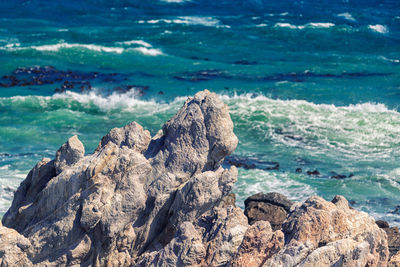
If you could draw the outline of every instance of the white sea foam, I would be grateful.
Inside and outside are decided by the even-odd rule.
[[[377,24],[375,25],[368,25],[368,28],[373,31],[376,32],[384,34],[388,33],[389,31],[387,27],[383,25]]]
[[[357,20],[349,13],[347,12],[343,13],[341,13],[336,16],[341,17],[349,21],[354,22]]]
[[[181,16],[171,19],[153,19],[145,21],[140,21],[137,23],[142,23],[146,22],[150,24],[166,23],[167,24],[175,24],[196,25],[200,25],[210,27],[227,26],[225,25],[221,25],[219,20],[213,17],[192,16]]]
[[[124,52],[124,48],[120,47],[109,47],[91,44],[77,44],[63,43],[59,43],[57,44],[42,45],[36,46],[12,46],[0,47],[0,49],[5,50],[9,50],[13,51],[18,50],[22,50],[33,49],[39,51],[57,52],[61,49],[82,48],[94,51],[101,52],[116,53],[120,54]]]
[[[144,55],[154,56],[163,55],[163,52],[159,49],[143,47],[136,47],[138,48],[133,48],[133,50],[135,50],[143,54]]]
[[[139,45],[145,47],[152,47],[152,45],[142,40],[129,40],[131,41],[116,42],[116,44],[131,45]]]
[[[400,63],[400,59],[394,59],[388,58],[384,56],[380,56],[379,58],[385,61],[387,61],[393,63]]]
[[[318,28],[329,28],[335,26],[335,24],[331,23],[314,23],[313,22],[306,24],[307,27]]]
[[[8,170],[10,166],[11,165],[3,165],[5,166],[1,166],[0,169],[1,170]]]
[[[9,44],[3,47],[0,47],[0,50],[17,51],[23,50],[27,50],[31,49],[43,52],[57,52],[63,49],[78,49],[76,48],[91,50],[91,51],[111,53],[121,54],[128,51],[134,51],[139,52],[144,55],[151,56],[156,56],[164,54],[160,49],[154,48],[148,43],[141,40],[131,40],[133,41],[120,42],[119,45],[131,45],[135,44],[140,46],[138,47],[131,48],[117,47],[110,47],[91,44],[78,44],[62,43],[45,45],[33,46],[22,46],[18,43],[19,44]]]
[[[276,27],[286,28],[295,29],[302,29],[305,27],[303,26],[299,26],[293,25],[289,23],[277,23],[273,26]]]
[[[335,26],[335,24],[331,23],[323,23],[317,22],[319,23],[313,22],[308,23],[303,25],[295,25],[288,23],[277,23],[273,26],[276,27],[293,29],[297,29],[301,30],[307,28],[329,28]]]
[[[385,159],[389,156],[400,155],[400,151],[396,148],[400,142],[400,113],[388,109],[384,104],[367,103],[345,106],[340,106],[312,103],[302,100],[275,100],[262,96],[241,95],[232,97],[222,96],[230,107],[230,111],[238,127],[250,127],[250,130],[264,133],[266,139],[285,146],[300,147],[314,153],[332,154],[337,153],[351,157],[357,157],[369,160]],[[276,132],[273,129],[282,129],[287,135]],[[301,138],[287,138],[292,136]]]
[[[249,196],[261,192],[279,192],[290,197],[291,200],[298,201],[302,201],[316,193],[311,186],[300,181],[296,181],[294,175],[289,173],[273,172],[256,169],[247,170],[239,169],[239,178],[234,187],[233,192],[236,193],[237,199],[237,204],[241,207],[243,207],[244,200]]]

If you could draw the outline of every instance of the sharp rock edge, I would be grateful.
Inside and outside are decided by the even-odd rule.
[[[225,200],[237,179],[237,168],[223,169],[220,165],[224,158],[235,150],[238,141],[233,132],[233,126],[227,106],[214,94],[205,90],[188,99],[174,117],[168,120],[154,138],[138,124],[133,122],[122,128],[115,128],[103,137],[94,153],[86,156],[83,145],[76,136],[71,137],[57,152],[55,159],[43,159],[33,168],[17,190],[12,205],[0,223],[0,266],[246,266],[316,266],[322,263],[328,266],[387,266],[389,256],[386,235],[367,214],[352,209],[343,197],[338,196],[330,203],[318,197],[311,197],[302,204],[298,203],[293,204],[281,229],[274,231],[268,221],[258,221],[250,226],[242,210],[231,205]]]

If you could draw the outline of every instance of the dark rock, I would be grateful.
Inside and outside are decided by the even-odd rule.
[[[400,235],[399,228],[397,227],[391,227],[389,228],[383,228],[387,235],[390,255],[391,256],[395,255],[396,253],[400,251]]]
[[[399,214],[400,216],[400,205],[396,206],[394,211],[390,212],[393,214]]]
[[[245,205],[246,205],[250,202],[263,202],[278,206],[279,206],[285,209],[285,211],[289,212],[291,207],[294,203],[285,196],[279,193],[275,192],[271,192],[266,194],[264,193],[258,193],[249,197],[245,200]]]
[[[283,195],[278,193],[272,192],[267,194],[259,193],[251,196],[245,200],[245,214],[248,218],[250,226],[251,225],[258,221],[262,220],[269,221],[274,231],[280,229],[282,224],[285,220],[290,209],[293,204],[293,202],[289,200]]]
[[[286,219],[287,213],[282,207],[262,202],[250,202],[245,209],[245,215],[247,216],[249,224],[251,225],[258,221],[268,221],[271,225],[273,231],[281,229],[283,223]]]
[[[260,160],[256,157],[250,156],[244,157],[236,155],[232,155],[234,156],[230,156],[226,157],[224,163],[228,165],[232,165],[240,168],[249,169],[253,169],[272,170],[279,170],[280,166],[278,162],[273,162]]]
[[[381,220],[377,220],[376,223],[379,227],[380,228],[389,228],[389,226],[388,222]]]
[[[315,171],[307,171],[307,175],[315,176],[320,175],[320,172],[317,170],[313,170]]]
[[[294,171],[297,173],[302,173],[302,168],[298,168]]]
[[[342,175],[338,174],[330,177],[333,179],[344,179],[348,177],[346,175]]]

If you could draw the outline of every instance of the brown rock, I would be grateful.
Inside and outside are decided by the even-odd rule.
[[[400,267],[400,250],[398,253],[392,256],[388,264],[388,267]]]
[[[289,216],[287,220],[283,225],[283,231],[285,234],[285,247],[279,252],[268,259],[264,266],[359,266],[386,266],[389,256],[386,234],[376,224],[374,219],[363,212],[357,211],[349,207],[347,200],[341,196],[334,197],[334,203],[325,201],[324,199],[315,196],[309,198],[301,205],[296,206]]]
[[[236,267],[246,266],[247,267],[255,267],[262,266],[266,260],[279,251],[283,248],[284,244],[284,235],[280,230],[273,232],[269,222],[265,221],[256,221],[253,225],[249,227],[237,252],[232,259],[229,264],[229,266]]]

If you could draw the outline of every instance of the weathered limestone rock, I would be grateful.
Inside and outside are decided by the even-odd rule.
[[[261,220],[265,221],[269,221],[271,225],[273,230],[277,230],[281,229],[282,223],[287,219],[287,214],[290,210],[290,208],[294,203],[288,199],[283,195],[275,192],[271,192],[266,194],[260,193],[251,196],[245,200],[245,214],[248,218],[250,225],[256,222]]]
[[[285,247],[278,253],[266,261],[265,266],[386,266],[389,255],[387,244],[386,234],[376,224],[373,218],[362,212],[357,211],[349,207],[347,200],[343,197],[339,196],[335,197],[332,202],[328,202],[319,197],[314,196],[305,201],[302,205],[298,205],[290,214],[283,226],[283,231],[285,235]]]
[[[28,239],[23,236],[13,229],[8,228],[3,226],[0,221],[0,266],[8,267],[17,266],[33,266],[32,262],[28,259],[27,254],[31,248],[31,245]]]
[[[388,227],[382,229],[386,232],[388,239],[388,243],[390,254],[391,255],[393,255],[399,252],[400,250],[400,232],[398,227]]]
[[[64,144],[63,144],[57,152],[55,157],[54,164],[56,171],[57,176],[60,173],[66,168],[80,161],[84,156],[85,151],[83,145],[76,135],[75,135],[68,139],[68,141]]]
[[[136,266],[168,266],[172,267],[179,266],[225,266],[237,250],[248,227],[247,220],[240,208],[228,207],[216,207],[202,216],[194,222],[185,222],[180,225],[173,239],[163,248],[157,252],[147,253],[143,254]]]
[[[392,256],[388,264],[388,267],[400,267],[400,250],[398,253]]]
[[[57,266],[83,265],[112,266],[131,266],[143,255],[164,249],[167,256],[169,247],[180,244],[190,236],[197,240],[196,231],[192,231],[190,224],[194,227],[203,214],[211,212],[231,190],[237,178],[237,171],[235,167],[225,171],[220,165],[225,156],[233,152],[237,144],[227,106],[213,93],[203,91],[188,99],[178,113],[163,126],[163,130],[151,140],[149,132],[135,122],[119,129],[112,129],[101,141],[93,155],[84,156],[83,145],[76,136],[70,138],[57,152],[55,160],[44,159],[33,169],[17,191],[13,204],[2,220],[5,226],[17,230],[23,239],[30,243],[29,252],[16,250],[24,258],[36,265]],[[217,216],[225,228],[215,230],[207,242],[213,239],[217,248],[210,262],[227,262],[238,246],[247,227],[246,217],[241,213],[244,222],[239,231],[229,234],[233,227],[227,217]],[[194,262],[191,258],[180,256],[182,264],[190,265]],[[200,238],[194,254],[201,251],[201,244],[210,246]],[[13,263],[9,257],[1,259]],[[16,243],[11,240],[6,246]],[[236,240],[225,239],[230,236]]]
[[[260,220],[256,222],[249,227],[237,252],[234,256],[228,266],[238,267],[242,266],[251,267],[255,267],[262,266],[266,261],[270,257],[281,250],[284,245],[284,234],[279,230],[273,232],[269,222]]]

